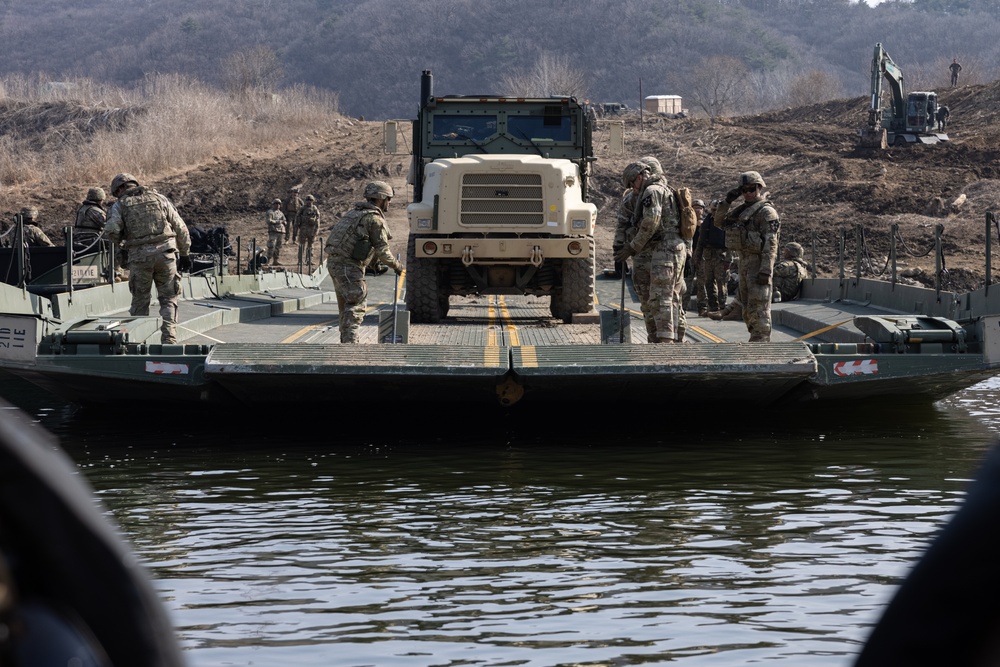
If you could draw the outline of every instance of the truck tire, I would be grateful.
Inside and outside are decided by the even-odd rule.
[[[562,320],[567,323],[572,322],[572,315],[576,313],[585,313],[593,311],[595,288],[595,256],[593,239],[589,239],[589,252],[587,257],[576,259],[563,259],[562,264],[562,285],[552,297],[551,310],[553,316]]]
[[[437,260],[424,258],[417,259],[415,252],[415,239],[410,237],[407,248],[406,279],[406,296],[405,301],[413,323],[438,323],[447,311],[447,308],[442,309],[442,298]],[[444,300],[448,299],[445,293]]]

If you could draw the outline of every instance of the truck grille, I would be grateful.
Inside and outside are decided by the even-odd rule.
[[[469,226],[498,225],[533,226],[540,227],[544,225],[544,213],[542,179],[540,174],[490,174],[463,174],[461,201],[461,211],[460,224]]]

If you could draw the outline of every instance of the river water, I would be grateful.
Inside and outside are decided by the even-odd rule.
[[[454,429],[441,414],[405,415],[387,402],[368,415],[314,414],[189,419],[184,415],[113,419],[42,402],[30,410],[57,436],[151,572],[191,666],[380,666],[741,665],[764,662],[803,666],[849,666],[898,582],[943,522],[951,516],[1000,424],[1000,382],[990,380],[932,407],[915,410],[886,404],[734,419],[719,405],[703,415],[600,414],[598,396],[588,414],[472,419]]]

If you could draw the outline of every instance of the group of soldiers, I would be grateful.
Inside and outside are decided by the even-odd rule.
[[[284,202],[278,198],[272,199],[272,205],[266,216],[268,238],[266,254],[271,265],[281,266],[280,254],[284,244],[289,242],[298,244],[298,266],[313,266],[313,249],[321,218],[314,195],[307,195],[304,199],[300,197],[300,186],[292,186]]]
[[[631,258],[633,284],[638,295],[649,343],[684,343],[687,328],[685,299],[689,292],[684,267],[690,260],[699,315],[719,319],[743,319],[749,333],[749,342],[770,342],[772,301],[797,297],[802,281],[808,274],[800,243],[787,243],[779,260],[780,218],[761,175],[755,171],[741,173],[737,186],[706,208],[702,200],[693,200],[693,209],[702,220],[692,239],[683,239],[680,231],[681,205],[675,190],[668,185],[658,158],[649,155],[627,165],[622,174],[623,192],[613,243],[614,260],[622,272]],[[736,299],[727,306],[729,271],[734,262],[738,268]]]

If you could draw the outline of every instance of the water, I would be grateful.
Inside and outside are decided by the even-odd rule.
[[[282,417],[288,422],[310,419],[318,436],[294,435],[250,421],[186,422],[184,415],[147,417],[139,423],[82,415],[65,406],[35,412],[58,436],[151,571],[192,667],[224,666],[371,665],[741,665],[764,662],[803,666],[849,666],[898,581],[940,525],[951,516],[1000,422],[999,383],[991,380],[928,409],[824,410],[741,425],[717,411],[702,417],[705,424],[662,435],[622,428],[614,415],[594,415],[582,425],[551,415],[544,425],[498,420],[450,432],[435,425],[439,415],[402,415],[389,402],[365,422],[370,433],[344,432],[337,414]]]

